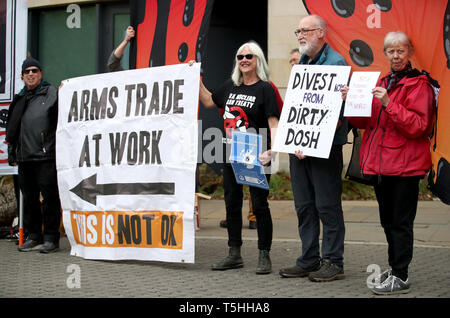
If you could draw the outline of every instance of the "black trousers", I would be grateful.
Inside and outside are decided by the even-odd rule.
[[[61,217],[60,199],[58,191],[56,167],[55,161],[38,161],[34,162],[19,162],[19,180],[20,186],[23,196],[23,224],[24,228],[29,234],[30,239],[39,241],[43,239],[45,241],[58,242],[60,237],[59,229]],[[41,212],[40,195],[41,193],[43,198],[42,210]],[[42,231],[42,225],[44,225],[44,231]]]
[[[304,269],[318,265],[321,261],[319,239],[321,222],[323,227],[322,258],[327,259],[339,266],[343,266],[345,227],[343,215],[341,196],[342,192],[342,171],[343,167],[342,146],[336,145],[331,148],[329,159],[310,157],[300,160],[294,155],[290,154],[290,171],[295,207],[297,214],[299,235],[302,242],[302,254],[296,259],[296,264]]]
[[[227,226],[229,240],[228,241],[228,246],[233,247],[238,247],[242,246],[242,216],[243,194],[243,186],[237,183],[235,177],[231,164],[224,164],[223,173],[224,196],[225,198]],[[253,207],[253,212],[256,218],[258,241],[258,249],[263,250],[270,250],[272,242],[273,225],[268,202],[269,191],[260,188],[249,186],[251,200]],[[270,175],[266,175],[267,180],[270,181]]]
[[[413,225],[417,210],[419,187],[419,182],[422,176],[409,177],[387,176],[382,176],[380,184],[375,186],[375,191],[379,207],[380,221],[385,233],[388,245],[388,262],[392,269],[392,274],[405,281],[408,276],[408,268],[413,256],[413,244],[414,240],[413,233]]]

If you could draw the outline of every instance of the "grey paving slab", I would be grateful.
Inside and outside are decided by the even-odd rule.
[[[375,298],[366,285],[366,281],[371,272],[366,271],[370,264],[378,264],[382,270],[387,266],[386,262],[387,246],[380,244],[345,244],[345,269],[346,279],[329,283],[312,283],[307,278],[291,279],[281,278],[278,274],[279,268],[293,264],[300,251],[300,243],[293,241],[275,241],[271,254],[274,271],[268,275],[256,275],[254,272],[257,265],[257,253],[256,240],[246,239],[242,250],[245,266],[241,269],[218,272],[210,270],[211,264],[224,257],[227,251],[225,239],[204,238],[196,240],[196,264],[187,264],[134,261],[103,261],[87,260],[69,255],[70,248],[67,238],[62,238],[60,251],[52,254],[28,253],[18,252],[15,243],[0,240],[0,297],[34,297],[59,298],[83,297],[92,298],[119,297],[136,298],[146,297],[157,298],[227,298],[231,297],[246,298],[310,298],[325,297]],[[424,297],[450,297],[450,271],[447,265],[450,258],[450,248],[415,247],[415,256],[410,268],[410,279],[413,285],[412,290],[409,294],[395,297],[405,298]],[[74,287],[71,268],[74,265],[79,267],[80,281],[79,288]]]
[[[281,298],[358,298],[381,299],[371,293],[365,282],[371,273],[367,266],[378,266],[383,271],[387,266],[387,247],[383,231],[379,224],[376,201],[344,201],[343,206],[346,223],[346,240],[344,258],[346,279],[327,283],[312,283],[307,278],[293,279],[280,278],[278,272],[281,267],[293,265],[301,250],[301,243],[298,237],[297,220],[291,201],[270,201],[274,223],[273,244],[271,254],[273,269],[272,274],[259,276],[254,273],[257,263],[257,232],[248,228],[246,218],[248,202],[244,202],[243,254],[245,265],[242,269],[220,272],[210,271],[211,264],[223,258],[227,252],[227,231],[217,225],[225,215],[224,203],[220,199],[201,202],[200,230],[196,232],[195,264],[132,261],[96,261],[70,256],[70,248],[67,238],[62,238],[60,252],[46,255],[35,252],[23,253],[17,251],[17,246],[12,242],[0,239],[0,298],[34,297],[57,298],[175,298]],[[450,226],[446,220],[450,213],[450,207],[438,202],[420,202],[418,212],[420,223],[415,224],[415,241],[414,256],[410,269],[411,290],[409,294],[392,297],[397,299],[426,298],[450,299]],[[79,289],[73,279],[74,269],[79,269]]]
[[[383,230],[380,225],[378,210],[378,205],[376,201],[343,201],[344,218],[346,225],[346,241],[352,241],[386,243],[386,241]],[[420,201],[414,226],[415,234],[415,243],[420,244],[450,246],[450,206],[446,205],[439,201]],[[270,201],[270,207],[274,225],[274,238],[287,239],[298,239],[297,218],[294,207],[293,201]],[[226,237],[226,231],[218,227],[219,221],[225,218],[225,206],[223,200],[202,200],[200,203],[200,216],[201,228],[197,235],[202,236]],[[243,207],[243,213],[244,227],[247,226],[248,200],[244,200]],[[249,237],[256,237],[255,231],[247,231],[243,234]]]

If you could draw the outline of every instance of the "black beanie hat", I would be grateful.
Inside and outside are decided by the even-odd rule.
[[[39,70],[42,70],[40,63],[35,59],[31,57],[29,57],[25,59],[22,65],[22,72],[27,68],[33,66],[35,66],[39,68]]]

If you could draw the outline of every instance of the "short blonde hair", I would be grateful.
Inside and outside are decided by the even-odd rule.
[[[242,74],[239,68],[237,57],[242,51],[246,46],[257,58],[257,65],[256,72],[259,79],[265,81],[269,81],[269,68],[263,52],[260,46],[254,41],[249,41],[251,42],[244,43],[237,51],[235,55],[234,67],[231,76],[231,78],[235,86],[240,86],[243,82]]]
[[[414,48],[411,41],[409,37],[405,32],[401,31],[393,31],[395,32],[390,32],[385,36],[384,41],[384,52],[386,52],[387,48],[392,47],[396,45],[401,44],[407,45],[409,54],[411,56],[414,52]]]

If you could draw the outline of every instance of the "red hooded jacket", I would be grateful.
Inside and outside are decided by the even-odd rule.
[[[373,98],[372,107],[372,116],[366,118],[358,117],[346,117],[353,126],[365,130],[362,140],[360,152],[360,165],[362,173],[372,175],[401,176],[416,176],[425,175],[431,167],[431,157],[429,136],[433,127],[434,113],[434,92],[425,74],[412,77],[403,77],[388,94],[390,99],[389,103],[386,108],[382,107],[381,103],[377,98]],[[379,80],[377,85],[385,88],[386,76]]]

